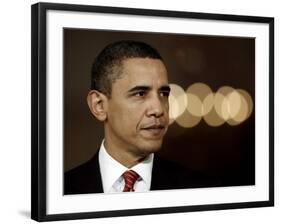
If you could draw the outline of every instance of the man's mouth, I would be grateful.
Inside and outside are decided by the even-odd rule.
[[[160,125],[152,124],[154,125],[147,126],[142,129],[163,129],[164,127],[164,125]]]
[[[141,129],[147,130],[156,129],[164,129],[164,125],[149,125],[151,126],[147,126]]]
[[[145,127],[140,130],[142,130],[149,134],[150,137],[151,135],[154,139],[156,137],[158,138],[163,136],[163,133],[165,129],[165,126],[164,125],[152,124],[154,125],[145,126]]]

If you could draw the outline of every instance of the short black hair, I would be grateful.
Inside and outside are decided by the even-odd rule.
[[[151,46],[143,42],[128,40],[121,41],[115,42],[108,45],[103,49],[95,59],[92,66],[91,77],[91,89],[96,90],[105,94],[108,96],[111,96],[112,84],[115,80],[121,77],[122,71],[122,63],[125,59],[134,58],[147,58],[163,60],[158,51]]]

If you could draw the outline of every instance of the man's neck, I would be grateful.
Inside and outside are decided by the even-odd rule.
[[[145,159],[147,155],[141,155],[143,156],[133,154],[128,150],[122,149],[118,149],[118,147],[105,140],[104,143],[105,148],[107,152],[110,156],[121,164],[128,168],[130,168],[134,166],[139,163]]]

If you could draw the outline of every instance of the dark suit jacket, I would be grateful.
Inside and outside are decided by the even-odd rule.
[[[219,186],[218,182],[211,178],[194,171],[188,170],[180,166],[173,162],[163,159],[155,154],[153,164],[151,186],[151,190],[159,190],[176,189],[191,188],[206,187]],[[64,174],[64,194],[73,194],[96,193],[103,193],[102,183],[99,164],[98,159],[98,152],[94,157],[87,162],[69,171]]]

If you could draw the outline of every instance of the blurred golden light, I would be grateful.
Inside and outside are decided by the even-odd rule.
[[[207,85],[203,83],[195,83],[190,86],[189,87],[186,91],[187,92],[195,95],[198,96],[201,101],[203,101],[207,95],[208,95],[213,92],[212,91],[211,88]]]
[[[187,109],[190,114],[194,116],[201,117],[202,111],[202,103],[198,96],[194,94],[188,93],[186,93],[187,100],[188,104],[187,105]]]
[[[217,92],[221,93],[222,95],[227,96],[227,95],[235,90],[233,87],[227,86],[223,86],[219,88]]]
[[[171,84],[169,85],[171,89],[171,90],[169,98],[169,115],[170,121],[169,119],[169,124],[172,124],[176,118],[183,114],[187,106],[187,100],[185,92],[179,85],[175,84]]]
[[[226,104],[225,96],[219,92],[217,92],[215,93],[214,102],[214,109],[217,114],[221,119],[226,120],[227,118],[227,111],[226,113],[227,109],[226,110],[227,106],[225,106]]]
[[[215,97],[214,93],[209,93],[205,98],[203,101],[202,106],[202,116],[205,116],[206,115],[213,109],[214,105],[214,99],[215,99],[214,95]]]
[[[248,104],[246,100],[243,96],[239,94],[240,96],[240,107],[238,113],[233,117],[227,121],[228,124],[233,125],[237,125],[241,123],[247,119],[249,108]]]
[[[177,117],[177,115],[179,112],[179,106],[177,101],[175,97],[171,94],[170,93],[169,100],[169,124],[172,124]]]
[[[208,113],[209,113],[213,106],[214,100],[213,92],[209,86],[203,83],[194,83],[186,90],[187,100],[188,102],[187,109],[192,115],[197,116],[202,116]]]
[[[229,124],[232,125],[237,125],[241,123],[247,119],[250,115],[253,109],[253,102],[251,97],[247,92],[247,91],[239,89],[237,90],[231,87],[227,86],[222,86],[217,92],[215,96],[215,109],[218,115],[225,121]]]
[[[224,99],[225,99],[223,94],[217,92],[214,96],[213,101],[214,107],[208,112],[210,113],[205,114],[203,118],[204,118],[205,122],[211,126],[217,127],[218,126],[222,125],[225,121],[223,118],[225,112],[223,110]]]
[[[242,96],[243,96],[247,103],[248,107],[248,113],[246,118],[247,120],[248,116],[249,118],[253,110],[253,102],[252,98],[249,93],[245,90],[241,89],[237,89],[237,90],[241,95]]]
[[[221,118],[217,113],[214,107],[213,107],[209,113],[205,115],[204,116],[203,118],[206,123],[211,126],[216,127],[221,125],[225,122],[224,119]]]
[[[221,118],[225,121],[229,119],[230,115],[229,110],[230,110],[229,105],[229,100],[227,96],[235,90],[231,87],[227,86],[222,86],[224,87],[219,88],[215,95],[214,104],[215,110],[220,118]]]
[[[180,124],[180,126],[185,128],[189,128],[193,127],[199,123],[201,119],[201,117],[195,116],[194,116],[186,109],[183,114],[178,117],[177,117],[176,121],[179,126]]]
[[[241,101],[242,101],[241,96],[236,90],[234,90],[226,96],[226,98],[228,102],[228,109],[229,117],[232,119],[234,119],[239,112],[240,112],[242,104]]]
[[[171,124],[175,121],[180,126],[186,128],[193,127],[199,123],[202,118],[209,125],[215,127],[219,126],[226,122],[230,125],[237,125],[245,121],[251,114],[253,110],[253,100],[249,93],[242,89],[235,89],[229,86],[223,86],[214,94],[209,86],[203,83],[195,83],[189,87],[184,92],[183,88],[176,84],[170,84],[171,91],[169,99],[169,103],[170,107],[169,112],[169,124]]]

